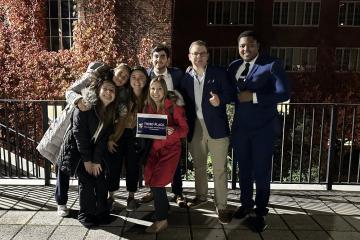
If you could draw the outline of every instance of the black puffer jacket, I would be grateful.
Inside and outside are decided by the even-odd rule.
[[[105,164],[105,157],[107,141],[112,128],[109,126],[105,128],[103,127],[98,135],[96,141],[92,138],[98,128],[100,121],[99,116],[94,105],[91,110],[83,112],[78,109],[74,110],[71,128],[66,132],[63,144],[57,162],[60,169],[70,175],[74,174],[80,161],[89,161],[96,163]]]

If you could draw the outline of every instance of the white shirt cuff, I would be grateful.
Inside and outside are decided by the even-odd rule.
[[[258,104],[258,101],[256,93],[254,91],[253,96],[253,104]]]

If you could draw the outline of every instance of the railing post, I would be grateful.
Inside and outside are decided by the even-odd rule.
[[[332,190],[333,177],[333,173],[334,157],[334,153],[336,149],[336,138],[337,118],[337,105],[333,105],[331,108],[331,119],[329,133],[329,138],[328,142],[329,146],[328,150],[327,169],[327,175],[326,179],[327,185],[327,190]]]
[[[42,116],[43,121],[42,125],[43,129],[43,133],[45,133],[49,125],[48,124],[48,106],[47,102],[43,101],[45,102],[41,102]],[[50,163],[46,158],[44,164],[45,178],[45,186],[49,186],[50,184],[51,167]]]
[[[231,157],[232,161],[232,189],[235,190],[236,188],[237,172],[237,163],[234,159],[234,153],[232,148],[231,147],[232,159]]]

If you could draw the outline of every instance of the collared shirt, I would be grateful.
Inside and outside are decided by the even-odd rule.
[[[153,72],[155,76],[157,76],[162,75],[166,83],[167,87],[169,91],[173,91],[174,89],[173,83],[171,75],[168,71],[166,67],[165,72],[161,73],[159,73],[154,67]]]
[[[245,64],[248,62],[244,61],[243,62],[238,69],[235,76],[236,80],[239,80],[241,78],[241,74],[244,70],[245,68]],[[248,75],[251,71],[253,67],[255,62],[257,59],[259,55],[257,55],[254,59],[247,63],[250,63],[249,70],[247,74]],[[253,103],[256,104],[258,103],[257,96],[255,92],[253,92]],[[245,82],[246,78],[246,76],[244,80]]]
[[[242,72],[243,72],[245,68],[245,64],[248,62],[244,61],[243,62],[238,69],[238,70],[235,76],[237,81],[238,80],[239,80],[240,77]],[[248,74],[250,73],[254,65],[254,64],[257,59],[259,55],[257,55],[254,59],[249,62],[250,64]]]
[[[194,69],[193,68],[190,72],[190,75],[193,77],[194,87],[195,104],[196,108],[196,112],[197,116],[199,119],[203,119],[202,106],[201,107],[203,93],[203,89],[205,80],[206,69],[206,67],[203,75],[198,75]]]

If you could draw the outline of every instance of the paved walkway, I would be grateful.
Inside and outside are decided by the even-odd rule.
[[[139,239],[143,240],[152,239],[162,239],[167,240],[176,239],[183,240],[240,239],[251,240],[259,239],[290,240],[294,239],[315,240],[331,239],[360,240],[360,192],[318,191],[272,191],[270,202],[270,212],[267,218],[269,226],[267,230],[260,234],[249,231],[242,221],[233,219],[229,225],[222,225],[218,223],[212,202],[197,210],[182,209],[172,206],[168,229],[160,234],[148,234],[143,231],[153,220],[153,203],[145,204],[140,207],[134,212],[129,213],[124,210],[127,193],[123,190],[116,195],[117,203],[114,213],[117,217],[116,221],[109,225],[88,230],[80,225],[75,216],[78,208],[78,199],[75,186],[71,189],[69,202],[73,210],[70,218],[59,218],[55,212],[56,204],[53,197],[54,187],[38,186],[0,186],[0,239],[22,239],[26,240],[57,239],[69,239],[73,240],[82,239]],[[230,191],[228,199],[230,207],[234,209],[239,206],[238,191]],[[186,196],[193,197],[193,189],[185,189]],[[147,189],[142,189],[136,197],[141,197]]]

